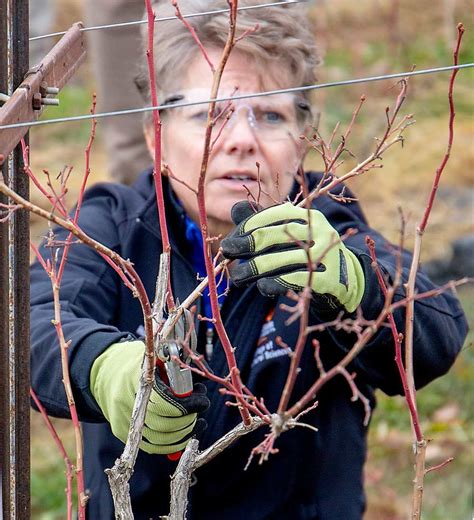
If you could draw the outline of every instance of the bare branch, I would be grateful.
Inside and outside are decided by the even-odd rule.
[[[191,439],[182,454],[177,467],[174,473],[171,477],[170,492],[170,513],[167,520],[182,520],[186,518],[186,514],[188,502],[188,494],[192,476],[195,466],[199,443],[197,439]]]
[[[212,446],[203,451],[197,456],[195,464],[195,469],[197,469],[210,461],[234,443],[239,438],[255,430],[264,424],[264,421],[260,418],[256,417],[252,417],[248,425],[241,423],[215,442]]]
[[[74,468],[69,456],[57,432],[41,402],[39,400],[36,394],[32,388],[30,388],[30,395],[37,407],[57,447],[60,452],[65,464],[66,470],[66,490],[67,512],[67,520],[72,520],[73,516],[72,482]]]
[[[179,8],[178,1],[176,0],[172,0],[171,3],[175,10],[176,17],[183,23],[192,36],[194,40],[201,52],[204,58],[208,64],[212,72],[215,73],[215,68],[207,52],[199,38],[196,32],[190,23],[183,17],[181,12]]]

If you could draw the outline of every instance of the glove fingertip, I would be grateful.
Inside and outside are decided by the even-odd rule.
[[[234,284],[239,287],[251,283],[253,278],[255,277],[255,272],[256,270],[253,266],[252,261],[241,261],[235,265],[232,265],[230,269],[230,277]]]
[[[207,393],[207,388],[203,383],[197,382],[199,383],[195,383],[193,387],[193,392],[196,394],[202,395],[206,395]]]
[[[192,436],[198,438],[198,439],[207,428],[208,424],[206,420],[202,418],[199,418],[196,423],[192,432]]]
[[[259,205],[246,200],[235,203],[231,210],[231,217],[236,226],[249,217],[261,210],[263,208]]]
[[[229,259],[233,259],[241,257],[250,253],[251,249],[251,239],[247,236],[237,236],[236,234],[232,234],[222,240],[220,245],[224,256]]]
[[[190,396],[182,398],[178,398],[180,403],[186,410],[187,414],[194,413],[202,413],[206,411],[210,406],[210,401],[206,394],[204,393],[194,391]]]
[[[207,411],[210,407],[210,400],[205,396],[201,396],[201,397],[198,404],[197,402],[195,408],[196,413],[203,413]]]
[[[270,297],[278,295],[283,295],[287,293],[289,289],[283,285],[274,278],[264,278],[257,280],[257,286],[259,290],[262,295]]]

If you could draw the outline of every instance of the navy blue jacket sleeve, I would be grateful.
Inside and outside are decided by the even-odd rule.
[[[461,348],[467,332],[467,324],[462,310],[456,297],[447,291],[438,296],[415,301],[414,332],[414,369],[416,387],[421,387],[448,371]],[[397,268],[396,247],[391,244],[378,233],[369,227],[358,203],[340,203],[328,197],[321,197],[316,205],[326,216],[331,224],[342,234],[352,227],[358,230],[357,234],[348,238],[344,244],[358,256],[365,273],[366,287],[361,306],[365,318],[374,319],[382,310],[384,299],[376,277],[372,269],[368,249],[365,243],[365,237],[370,236],[375,242],[378,262],[385,274],[393,281]],[[358,356],[353,364],[354,370],[372,386],[379,388],[389,395],[401,394],[403,390],[398,372],[394,360],[394,341],[389,327],[382,327]],[[355,342],[355,336],[334,330],[328,330],[330,335],[339,348],[348,351]],[[416,290],[418,294],[432,290],[435,286],[420,269],[416,279]],[[406,251],[402,251],[402,274],[403,282],[407,282],[412,256]],[[398,332],[405,332],[405,308],[400,308],[394,314]],[[397,290],[394,300],[399,301],[405,297],[402,285]],[[323,311],[319,317],[319,321],[327,321]]]
[[[71,382],[79,416],[82,421],[97,422],[105,420],[89,389],[89,374],[93,361],[111,344],[126,338],[128,334],[111,325],[118,299],[119,277],[93,249],[80,243],[74,243],[70,250],[60,289],[62,327],[66,340],[71,342],[68,351]],[[41,265],[36,261],[31,268],[31,384],[48,413],[53,416],[69,417],[69,409],[62,381],[60,351],[56,333],[51,321],[54,317],[53,297],[50,280]],[[117,200],[108,191],[101,197],[101,187],[91,189],[84,202],[79,221],[80,227],[91,237],[120,253],[120,248],[118,215],[122,215],[122,209],[117,209]],[[58,244],[66,239],[67,233],[61,229],[55,229],[55,240]],[[40,250],[45,259],[51,258],[51,250],[43,243]]]

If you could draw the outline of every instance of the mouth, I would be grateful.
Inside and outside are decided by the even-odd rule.
[[[245,171],[247,172],[229,172],[224,175],[220,177],[220,180],[224,180],[237,182],[242,183],[257,182],[257,177],[254,173]]]

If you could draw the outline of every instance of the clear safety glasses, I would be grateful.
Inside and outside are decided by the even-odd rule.
[[[216,130],[220,130],[223,124],[222,133],[223,135],[243,122],[260,138],[264,140],[280,140],[290,138],[297,139],[312,122],[312,116],[310,104],[301,96],[287,93],[255,98],[237,99],[217,102],[213,114]],[[163,115],[179,118],[183,126],[183,131],[195,134],[197,136],[204,136],[206,128],[209,108],[209,103],[192,106],[179,107],[163,111]],[[179,92],[165,100],[165,104],[176,103],[197,102],[210,97],[207,89],[192,89]],[[232,93],[219,92],[218,97],[228,97],[245,94],[239,91]]]

